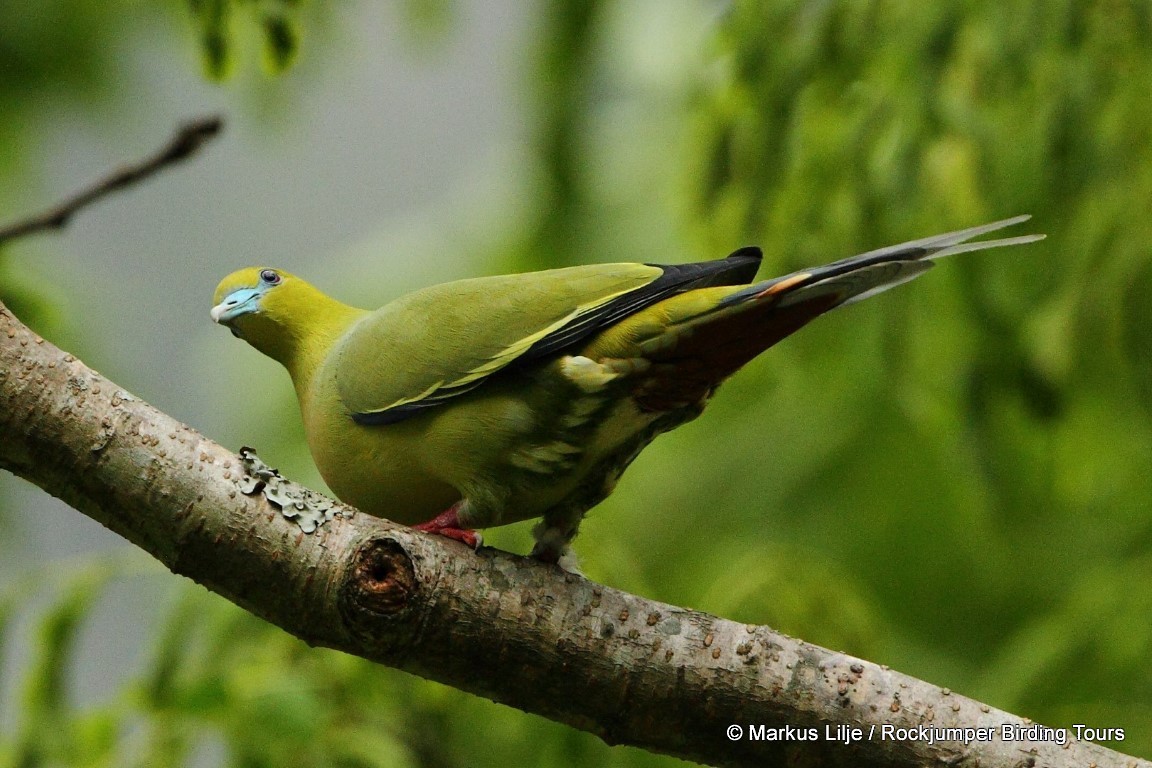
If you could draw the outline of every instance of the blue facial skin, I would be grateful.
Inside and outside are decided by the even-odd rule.
[[[245,314],[256,313],[260,311],[259,302],[267,292],[282,282],[283,278],[275,269],[262,269],[259,274],[259,281],[255,287],[237,289],[228,294],[222,302],[212,308],[210,314],[215,323],[226,325],[230,329],[234,336],[241,337],[240,333],[230,322],[236,318]]]
[[[219,324],[227,324],[232,320],[241,315],[258,311],[259,300],[264,292],[261,287],[240,289],[232,292],[218,305],[212,308],[211,313],[212,319]]]

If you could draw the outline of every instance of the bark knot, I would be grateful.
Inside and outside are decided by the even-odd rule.
[[[352,566],[343,586],[342,595],[345,608],[351,611],[346,617],[354,620],[355,614],[366,614],[376,617],[387,617],[399,613],[408,607],[415,596],[418,586],[414,567],[408,552],[396,541],[389,538],[373,538],[364,543],[355,554]]]

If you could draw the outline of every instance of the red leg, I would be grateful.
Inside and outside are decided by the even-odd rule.
[[[457,513],[459,502],[427,522],[412,526],[416,530],[442,536],[459,541],[473,549],[479,548],[482,538],[475,530],[462,528]]]

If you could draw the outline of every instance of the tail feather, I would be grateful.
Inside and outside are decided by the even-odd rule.
[[[814,284],[809,290],[813,290],[818,286],[827,286],[830,291],[844,290],[848,297],[840,300],[837,305],[842,306],[862,301],[918,277],[933,266],[933,260],[924,260],[891,262],[864,267],[855,272]],[[805,300],[803,291],[784,298],[789,303]],[[858,283],[864,286],[863,290],[858,290],[856,286],[842,285],[853,277],[859,277]]]
[[[963,243],[944,248],[926,257],[931,260],[935,260],[957,254],[1015,245],[1030,243],[1045,239],[1046,235],[1042,234],[1034,234],[984,241]]]
[[[719,383],[757,355],[831,309],[866,299],[919,276],[932,267],[936,259],[955,254],[1026,243],[1042,239],[1044,235],[1028,235],[969,243],[972,238],[1028,220],[1028,215],[886,247],[825,265],[736,289],[712,303],[701,298],[706,291],[724,290],[713,288],[690,292],[656,306],[676,321],[655,324],[661,329],[658,336],[642,341],[636,349],[652,366],[637,378],[632,396],[644,410],[665,411],[705,400]]]
[[[952,255],[1032,242],[1043,239],[1045,235],[1027,235],[969,243],[972,238],[1027,221],[1031,216],[1022,215],[1000,221],[886,247],[755,284],[732,294],[724,303],[730,305],[777,296],[778,306],[784,307],[818,296],[840,294],[833,306],[860,301],[915,278],[924,272],[933,261]]]
[[[1031,215],[1025,214],[1010,218],[947,233],[932,236],[878,249],[835,262],[827,266],[842,265],[882,258],[900,257],[907,258],[912,257],[917,258],[922,257],[933,258],[938,257],[940,251],[988,233],[1019,224],[1031,219]],[[991,247],[997,241],[986,241],[985,246]],[[918,249],[924,253],[918,257],[912,256]]]

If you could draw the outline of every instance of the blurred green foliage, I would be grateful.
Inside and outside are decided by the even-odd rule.
[[[1126,728],[1120,751],[1152,757],[1152,467],[1152,116],[1152,5],[1140,0],[955,0],[930,4],[901,0],[737,0],[712,17],[707,2],[668,23],[660,3],[556,0],[544,4],[531,67],[531,155],[537,208],[523,211],[515,241],[484,255],[496,270],[609,259],[652,261],[712,258],[752,241],[765,247],[767,275],[904,240],[1028,211],[1049,240],[1022,250],[959,257],[908,287],[822,320],[751,365],[722,389],[704,418],[649,447],[610,500],[592,513],[576,546],[592,578],[652,597],[758,623],[892,666],[1050,725]],[[76,712],[61,693],[71,642],[103,580],[81,570],[40,616],[40,657],[25,670],[17,733],[0,741],[0,765],[181,765],[214,757],[241,766],[669,765],[670,759],[602,745],[591,736],[340,654],[310,648],[195,587],[181,587],[172,614],[159,620],[151,662],[116,702]],[[191,0],[210,74],[225,73],[235,14],[281,13],[283,29],[262,28],[273,70],[289,65],[300,45],[293,2]],[[439,29],[452,22],[451,3],[413,3],[413,16]],[[44,75],[64,95],[101,69]],[[524,551],[524,526],[490,532],[489,541]],[[639,26],[681,23],[673,44]],[[13,595],[0,603],[0,631],[23,602]],[[57,42],[86,52],[89,39]]]
[[[245,37],[237,28],[247,20],[257,29],[262,53],[262,62],[267,70],[273,74],[282,72],[292,64],[298,52],[299,38],[297,11],[301,4],[300,0],[186,0],[195,24],[200,46],[205,74],[212,79],[222,79],[230,74],[234,66],[237,41]]]

